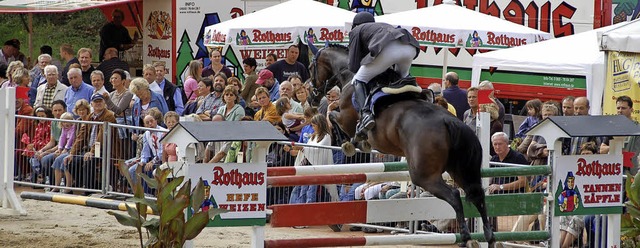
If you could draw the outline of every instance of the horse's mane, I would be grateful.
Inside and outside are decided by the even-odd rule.
[[[343,50],[347,52],[349,51],[349,48],[346,46],[336,43],[329,43],[327,47],[330,48],[342,49]]]

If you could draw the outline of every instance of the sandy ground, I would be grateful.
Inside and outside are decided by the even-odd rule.
[[[13,247],[62,247],[66,248],[85,247],[134,247],[139,246],[138,234],[134,228],[121,226],[113,216],[107,214],[107,210],[76,205],[56,203],[44,201],[28,200],[22,200],[23,207],[29,212],[26,216],[0,214],[0,247],[6,248]],[[195,247],[250,247],[251,227],[234,227],[232,228],[206,228],[195,240]],[[267,239],[297,238],[310,237],[340,237],[363,236],[363,232],[349,232],[347,227],[343,227],[343,232],[335,233],[325,226],[305,229],[281,228],[272,228],[267,226],[265,232]],[[389,247],[417,247],[415,246],[385,246]],[[387,233],[381,235],[391,235]]]

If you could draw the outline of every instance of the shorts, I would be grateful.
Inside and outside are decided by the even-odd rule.
[[[582,216],[561,216],[560,221],[560,230],[562,230],[566,231],[576,237],[579,237],[579,235],[583,230],[585,225],[584,222],[584,217]]]

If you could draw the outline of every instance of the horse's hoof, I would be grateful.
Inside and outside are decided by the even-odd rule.
[[[480,248],[480,246],[478,242],[474,240],[468,240],[466,243],[466,247],[471,248]]]
[[[344,154],[349,157],[354,156],[356,152],[355,150],[355,146],[350,142],[344,142],[341,146]]]
[[[370,153],[372,149],[371,144],[367,141],[366,140],[361,142],[360,141],[361,150],[366,153]]]

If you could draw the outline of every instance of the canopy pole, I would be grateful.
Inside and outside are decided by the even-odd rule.
[[[445,80],[448,68],[448,48],[443,48],[443,56],[442,79],[442,83],[441,87],[443,91],[446,87],[444,80]]]
[[[32,38],[33,28],[33,13],[29,13],[28,16],[28,62],[30,65],[28,66],[34,65],[38,62],[34,63],[33,62],[32,60],[33,56],[33,42]]]

